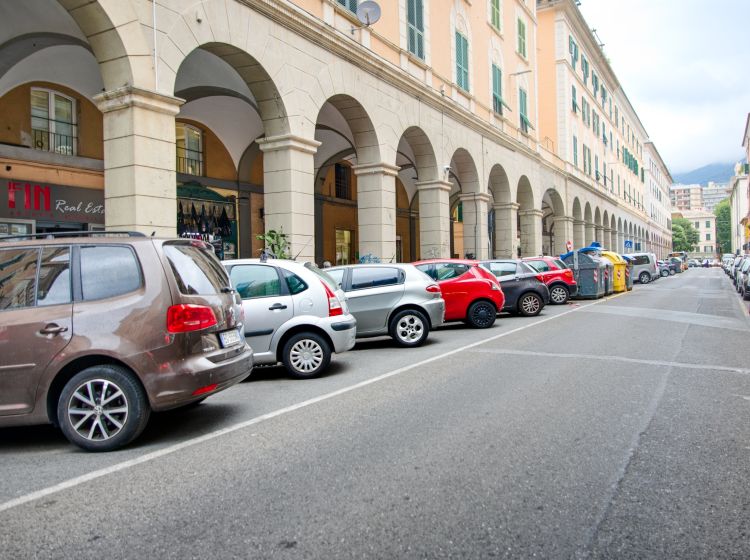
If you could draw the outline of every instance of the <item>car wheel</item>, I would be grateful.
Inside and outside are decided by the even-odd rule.
[[[676,273],[677,272],[673,269],[670,269],[669,274],[671,276],[675,275]]]
[[[566,286],[560,285],[554,285],[550,290],[550,300],[553,304],[558,305],[566,304],[569,299],[569,291]]]
[[[526,293],[521,296],[518,303],[518,313],[523,316],[529,317],[538,315],[544,306],[541,299],[536,293]]]
[[[746,301],[750,299],[750,292],[745,288],[742,293],[742,299]]]
[[[669,271],[667,270],[662,270],[660,273],[660,274],[662,277],[666,277],[670,275]]]
[[[467,314],[467,321],[470,326],[474,328],[489,328],[495,323],[497,311],[493,304],[487,301],[476,301],[469,306]]]
[[[144,390],[133,374],[122,367],[114,365],[102,365],[88,368],[78,373],[65,384],[57,404],[57,417],[59,426],[69,441],[88,451],[110,451],[128,444],[142,432],[148,421],[151,410]]]
[[[651,281],[651,277],[649,273],[644,271],[640,274],[638,279],[641,284],[647,284]]]
[[[314,333],[298,333],[290,338],[283,347],[282,362],[291,376],[300,379],[312,378],[320,374],[328,367],[331,357],[331,350],[328,344],[321,336]]]
[[[389,333],[399,346],[406,347],[414,347],[423,344],[427,338],[429,333],[429,324],[424,314],[419,311],[413,310],[402,310],[394,315],[390,320],[389,329]]]

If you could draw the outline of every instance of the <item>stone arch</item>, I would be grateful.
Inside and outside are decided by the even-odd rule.
[[[554,188],[548,188],[544,193],[541,200],[542,222],[542,253],[550,255],[561,254],[566,252],[565,242],[572,237],[569,226],[569,219],[566,215],[564,202],[562,197],[558,191]]]
[[[489,210],[488,217],[489,257],[502,257],[507,258],[513,256],[513,245],[516,235],[516,207],[512,202],[512,198],[508,176],[503,166],[495,163],[490,170],[488,185],[491,206]]]
[[[453,154],[448,172],[448,180],[452,184],[450,197],[451,223],[453,230],[451,236],[451,255],[461,257],[486,258],[488,246],[487,239],[487,204],[490,196],[481,191],[478,172],[473,156],[464,148],[457,148]]]

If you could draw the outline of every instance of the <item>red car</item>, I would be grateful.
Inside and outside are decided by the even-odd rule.
[[[464,321],[474,328],[490,328],[494,323],[498,312],[503,309],[505,298],[499,283],[493,274],[479,266],[478,261],[455,259],[433,259],[413,263],[416,267],[439,283],[445,303],[445,321]]]
[[[573,271],[567,268],[566,266],[560,259],[548,256],[542,256],[538,257],[529,257],[521,259],[539,273],[538,278],[546,284],[550,292],[550,300],[552,304],[560,305],[566,303],[573,296],[577,295],[578,287],[573,275]]]

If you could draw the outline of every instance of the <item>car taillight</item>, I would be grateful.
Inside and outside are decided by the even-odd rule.
[[[436,294],[440,294],[441,290],[438,284],[430,284],[425,288],[428,293]]]
[[[217,320],[211,307],[189,304],[172,305],[168,308],[167,319],[167,331],[173,333],[189,332],[207,328],[217,324]]]
[[[572,270],[566,270],[564,275],[569,281],[573,281],[574,278]]]
[[[328,299],[329,317],[331,317],[343,315],[343,309],[341,303],[338,298],[331,290],[328,285],[321,281],[326,293]]]

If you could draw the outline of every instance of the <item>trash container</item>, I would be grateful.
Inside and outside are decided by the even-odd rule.
[[[612,277],[613,283],[613,293],[619,293],[627,290],[626,283],[626,277],[629,276],[627,261],[620,255],[611,251],[601,251],[602,257],[611,262],[613,266],[613,273]]]
[[[583,247],[580,251],[595,256],[600,259],[604,266],[603,276],[604,280],[604,287],[605,295],[611,295],[614,291],[614,267],[611,261],[603,256],[603,250],[599,242],[594,242],[588,247]]]
[[[605,296],[605,274],[606,266],[601,258],[597,256],[595,252],[586,252],[580,249],[578,250],[564,254],[560,257],[568,268],[572,270],[578,286],[578,292],[575,298],[580,299],[597,299]]]
[[[626,255],[621,255],[626,262],[626,270],[625,274],[626,284],[626,289],[630,292],[633,288],[633,277],[632,273],[633,265],[633,258]]]

